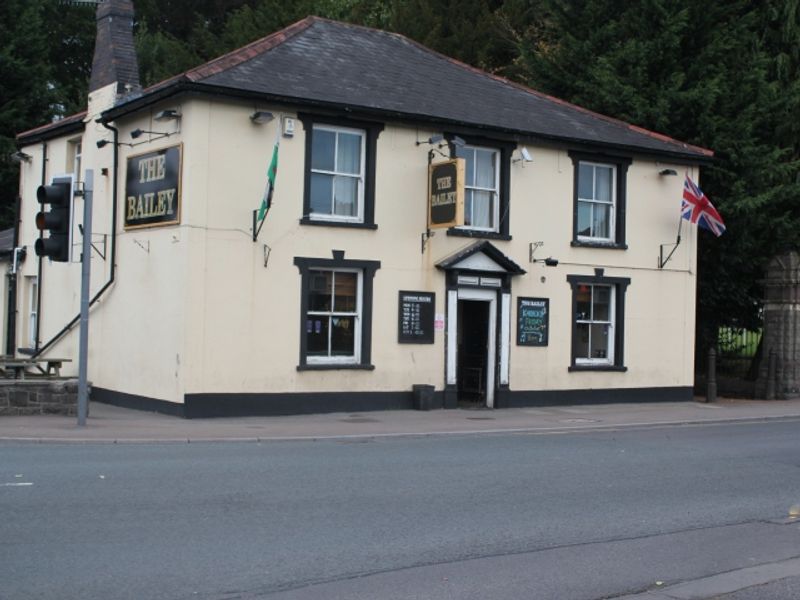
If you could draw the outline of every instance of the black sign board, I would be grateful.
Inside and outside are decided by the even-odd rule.
[[[149,227],[176,224],[180,222],[181,191],[180,187],[181,167],[181,146],[178,145],[127,158],[126,182],[124,208],[125,228]]]
[[[464,217],[464,177],[465,163],[464,159],[455,159],[448,161],[429,165],[430,188],[429,207],[429,224],[430,228],[449,227],[463,225]]]
[[[549,313],[549,298],[532,298],[518,297],[517,308],[517,345],[536,346],[548,346]]]
[[[429,292],[399,291],[398,318],[398,343],[434,343],[435,294]]]

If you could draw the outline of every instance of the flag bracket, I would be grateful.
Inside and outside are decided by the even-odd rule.
[[[266,213],[260,223],[258,221],[258,209],[254,209],[252,216],[252,233],[253,231],[252,239],[254,243],[257,242],[260,232],[266,219]]]
[[[679,234],[676,241],[674,244],[660,244],[660,252],[658,262],[658,268],[663,269],[664,267],[671,258],[682,240]],[[664,255],[665,247],[669,247],[671,246],[673,247],[665,259]]]

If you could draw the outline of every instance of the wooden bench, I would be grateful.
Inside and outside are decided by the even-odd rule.
[[[20,358],[5,356],[0,358],[0,371],[6,378],[13,374],[15,379],[25,379],[26,374],[60,377],[60,370],[64,363],[71,362],[71,359],[57,358]],[[38,372],[30,373],[27,369],[35,368]]]

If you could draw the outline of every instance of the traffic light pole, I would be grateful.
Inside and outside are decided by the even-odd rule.
[[[79,347],[78,424],[80,426],[85,426],[88,409],[88,352],[90,277],[91,255],[93,180],[93,170],[86,169],[83,190],[84,209],[83,222],[83,234],[81,264],[81,289],[80,312]]]

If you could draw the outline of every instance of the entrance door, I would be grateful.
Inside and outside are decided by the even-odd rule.
[[[458,300],[457,344],[457,378],[458,400],[460,405],[486,405],[488,364],[489,318],[489,302],[477,300]]]
[[[455,388],[459,402],[468,402],[492,408],[494,404],[496,383],[497,311],[497,292],[493,290],[486,290],[466,288],[448,291],[448,314],[447,383]]]

